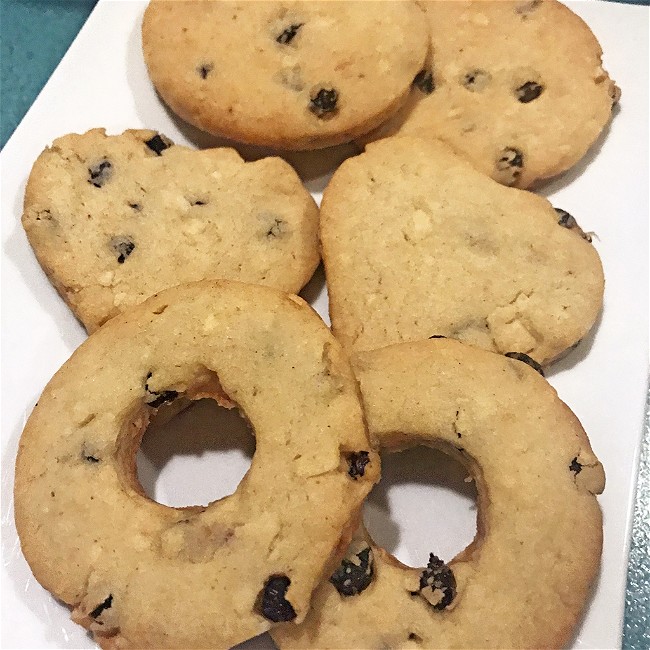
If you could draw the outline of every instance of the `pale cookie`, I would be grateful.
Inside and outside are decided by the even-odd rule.
[[[600,259],[589,238],[566,212],[556,211],[547,200],[525,191],[504,187],[477,171],[440,142],[395,136],[369,145],[366,152],[343,163],[326,188],[321,207],[321,236],[333,331],[346,347],[359,351],[382,347],[388,344],[443,335],[494,351],[526,353],[544,365],[578,342],[592,327],[602,306],[604,280]]]
[[[341,566],[315,593],[312,610],[299,627],[280,626],[271,633],[279,648],[352,649],[366,648],[417,649],[559,648],[571,640],[598,570],[602,545],[602,515],[595,496],[604,490],[604,473],[577,418],[539,374],[522,363],[447,339],[393,346],[357,356],[352,364],[360,384],[369,431],[387,453],[424,444],[445,451],[465,466],[477,488],[477,534],[471,545],[445,564],[432,550],[426,569],[408,568],[367,537],[355,540]]]
[[[369,2],[294,1],[234,2],[219,0],[197,1],[151,0],[144,16],[142,34],[144,56],[152,81],[164,101],[182,118],[207,132],[249,143],[298,150],[316,149],[349,141],[375,128],[397,111],[408,97],[414,76],[422,68],[429,48],[428,29],[422,11],[411,1]]]
[[[527,188],[537,180],[558,174],[575,165],[584,155],[610,121],[613,105],[619,100],[620,92],[601,65],[602,51],[595,37],[581,18],[556,0],[451,2],[443,0],[431,0],[420,3],[426,14],[431,34],[432,59],[416,77],[411,97],[397,116],[367,138],[374,139],[397,133],[444,140],[481,170],[503,184]]]
[[[103,648],[226,648],[263,632],[279,621],[301,622],[308,609],[312,590],[338,565],[358,521],[358,509],[379,474],[379,458],[369,447],[356,382],[346,356],[317,315],[300,298],[268,288],[237,283],[205,281],[167,290],[120,316],[89,337],[50,381],[29,419],[20,440],[14,493],[16,523],[23,552],[38,582],[73,608],[72,619],[89,629]],[[147,498],[136,476],[135,455],[150,418],[182,398],[191,400],[211,397],[227,408],[238,407],[254,433],[257,445],[250,469],[234,494],[206,505],[172,509]]]
[[[308,282],[319,261],[317,234],[318,208],[291,166],[278,157],[247,163],[231,148],[196,151],[176,144],[152,130],[130,130],[118,136],[106,136],[104,129],[94,129],[83,135],[69,135],[58,139],[38,157],[28,180],[22,221],[36,256],[55,287],[88,330],[93,331],[116,314],[163,289],[186,282],[218,278],[268,285],[296,293]]]

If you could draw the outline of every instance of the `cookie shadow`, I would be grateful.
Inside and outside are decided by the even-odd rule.
[[[322,261],[317,268],[309,281],[302,289],[299,293],[300,297],[313,306],[321,297],[326,284],[324,267]]]
[[[590,330],[574,347],[570,349],[555,361],[544,368],[545,378],[549,379],[576,366],[586,358],[593,346],[603,318],[603,310],[601,309],[597,318]]]
[[[260,635],[233,647],[232,650],[276,650],[277,647],[268,633]]]
[[[293,151],[277,149],[271,147],[248,144],[209,134],[190,124],[178,116],[165,104],[163,99],[158,94],[158,99],[175,126],[190,143],[199,149],[222,147],[234,148],[247,161],[253,161],[268,157],[281,157],[294,168],[309,191],[317,194],[322,192],[326,186],[333,173],[344,160],[359,153],[358,148],[352,144],[345,144],[316,150],[304,151]]]
[[[375,543],[394,555],[401,540],[400,526],[396,520],[395,514],[391,510],[389,494],[392,488],[406,484],[410,486],[432,487],[438,490],[452,492],[471,502],[476,502],[476,491],[474,482],[466,482],[468,473],[461,463],[442,451],[424,446],[418,446],[394,453],[382,453],[382,477],[369,496],[363,510],[364,525]],[[427,517],[424,510],[422,516]],[[475,510],[476,504],[470,509]]]

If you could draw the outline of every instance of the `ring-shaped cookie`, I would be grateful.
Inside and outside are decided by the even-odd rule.
[[[602,541],[601,513],[595,495],[604,488],[604,473],[577,418],[537,372],[520,361],[469,347],[452,340],[436,339],[430,341],[397,345],[357,356],[352,363],[360,383],[370,434],[386,452],[426,444],[450,453],[466,466],[477,485],[477,535],[473,542],[447,565],[432,554],[427,569],[409,568],[369,540],[370,552],[356,543],[338,570],[316,591],[311,612],[301,626],[276,628],[271,634],[281,648],[536,648],[559,647],[571,638],[599,565]]]
[[[227,648],[266,630],[275,622],[304,619],[313,588],[338,565],[358,520],[358,508],[378,476],[379,460],[369,447],[356,384],[348,361],[320,318],[299,298],[271,289],[236,283],[207,281],[166,290],[129,312],[119,316],[89,338],[51,380],[30,417],[21,438],[16,471],[15,496],[16,524],[25,556],[40,584],[74,608],[72,618],[90,629],[101,646],[108,648]],[[147,498],[136,478],[135,455],[148,422],[156,410],[183,397],[193,399],[212,397],[225,406],[238,406],[249,421],[257,441],[251,467],[234,494],[203,507],[171,508]]]

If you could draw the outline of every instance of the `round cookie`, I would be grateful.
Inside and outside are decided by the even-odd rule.
[[[592,327],[602,306],[604,279],[600,259],[588,236],[568,213],[554,210],[547,200],[528,192],[503,186],[477,171],[442,143],[407,137],[393,137],[370,144],[364,154],[343,162],[326,188],[321,206],[321,237],[333,331],[347,348],[361,351],[442,334],[492,351],[525,353],[544,365],[577,343]]]
[[[610,121],[613,106],[620,98],[620,91],[602,67],[602,51],[595,37],[582,19],[556,0],[492,1],[456,2],[431,0],[421,2],[430,29],[432,53],[430,61],[416,77],[410,99],[396,117],[369,136],[369,140],[396,134],[442,139],[479,169],[501,183],[524,188],[539,180],[561,173],[578,162]]]
[[[408,97],[413,78],[423,65],[429,48],[427,26],[421,11],[412,1],[367,2],[291,1],[244,2],[152,0],[145,12],[142,29],[144,58],[151,78],[162,98],[179,116],[207,132],[249,143],[298,150],[310,150],[346,142],[371,130],[395,113]]]
[[[346,356],[320,319],[302,299],[269,288],[222,281],[205,281],[167,290],[114,319],[87,339],[50,381],[28,421],[19,444],[14,495],[16,524],[25,556],[38,582],[73,609],[72,618],[89,629],[103,648],[227,648],[263,632],[278,621],[301,621],[307,612],[312,591],[337,565],[357,524],[359,507],[379,474],[379,458],[369,447],[355,380]],[[250,469],[233,494],[203,507],[171,508],[146,497],[136,477],[135,454],[150,419],[169,403],[210,397],[227,407],[237,406],[250,423],[257,442]]]
[[[419,445],[436,447],[452,455],[467,468],[477,487],[477,533],[473,543],[446,564],[432,552],[426,569],[407,568],[360,531],[345,561],[314,595],[313,607],[302,626],[276,628],[271,634],[280,648],[468,648],[563,648],[574,632],[598,569],[602,544],[602,516],[595,496],[604,489],[604,473],[577,418],[538,373],[521,362],[445,339],[398,345],[358,355],[354,360],[370,434],[387,453]]]
[[[176,145],[155,131],[129,130],[118,136],[106,136],[104,129],[94,129],[83,135],[68,135],[58,139],[37,158],[27,184],[22,222],[37,258],[55,287],[88,330],[93,331],[121,311],[166,288],[187,282],[220,278],[265,285],[296,293],[308,282],[319,261],[317,233],[318,208],[291,166],[279,158],[267,158],[247,164],[233,149],[225,148],[197,151]]]

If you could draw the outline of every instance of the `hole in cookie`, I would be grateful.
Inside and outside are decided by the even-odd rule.
[[[382,452],[382,480],[372,491],[364,507],[364,523],[374,542],[392,554],[401,562],[412,567],[426,567],[431,552],[448,562],[473,541],[477,529],[476,514],[477,495],[474,481],[466,482],[468,471],[457,461],[443,452],[426,447],[420,446],[395,453]]]
[[[250,467],[255,447],[255,441],[249,426],[236,408],[226,409],[211,399],[202,399],[192,403],[189,407],[174,415],[178,407],[175,403],[160,408],[145,432],[137,457],[137,475],[144,492],[152,499],[162,504],[174,507],[204,505],[235,492],[240,482]]]

